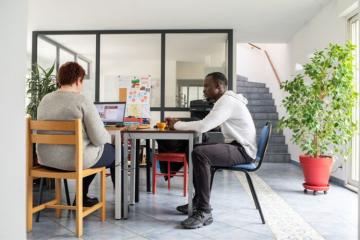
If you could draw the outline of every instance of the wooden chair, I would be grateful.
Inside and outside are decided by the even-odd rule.
[[[79,238],[83,233],[83,218],[96,210],[101,209],[101,220],[105,222],[106,216],[106,203],[105,199],[106,191],[106,176],[105,167],[86,169],[83,170],[83,148],[82,123],[80,119],[68,121],[38,121],[28,118],[27,121],[27,232],[32,231],[33,214],[47,208],[52,208],[56,210],[56,216],[60,218],[62,209],[72,210],[76,210],[76,234]],[[65,171],[50,169],[40,166],[33,166],[33,143],[46,144],[59,144],[74,145],[75,149],[75,171]],[[33,206],[33,178],[51,178],[55,179],[55,199],[37,206]],[[99,203],[91,207],[83,207],[83,178],[96,173],[101,173],[101,198]],[[61,179],[74,179],[76,182],[76,206],[61,205]],[[39,133],[37,130],[46,131],[64,131],[71,132],[74,134],[68,135],[53,134],[46,132]]]

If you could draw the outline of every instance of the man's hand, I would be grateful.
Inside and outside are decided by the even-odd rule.
[[[174,129],[174,124],[179,121],[178,119],[174,118],[168,118],[166,119],[167,123],[169,129]]]

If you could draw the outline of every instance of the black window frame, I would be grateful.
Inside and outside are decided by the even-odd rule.
[[[161,50],[160,57],[161,55],[160,87],[160,107],[151,107],[150,111],[160,111],[160,120],[164,120],[165,111],[180,111],[184,112],[189,111],[189,108],[175,107],[165,107],[165,90],[166,86],[165,79],[165,68],[166,34],[201,34],[222,33],[227,34],[228,39],[227,46],[227,67],[228,89],[233,90],[233,29],[166,29],[162,30],[76,30],[54,31],[32,31],[32,63],[33,69],[37,61],[38,37],[44,35],[96,35],[96,42],[95,79],[95,101],[99,101],[100,85],[100,47],[101,35],[114,34],[161,34]]]

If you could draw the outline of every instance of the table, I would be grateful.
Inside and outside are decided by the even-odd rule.
[[[189,217],[192,213],[192,208],[193,186],[193,167],[191,154],[193,149],[193,145],[195,137],[198,137],[200,143],[201,141],[201,134],[198,134],[194,131],[173,130],[143,129],[138,129],[134,130],[123,130],[124,143],[127,143],[131,138],[131,161],[130,194],[130,204],[135,204],[135,176],[136,162],[135,158],[136,146],[135,142],[139,139],[153,139],[152,146],[153,152],[155,148],[155,139],[183,140],[188,140],[189,142],[189,190],[188,188]],[[124,192],[123,190],[124,200],[123,217],[126,219],[128,216],[129,197],[128,196],[128,179],[126,176],[123,178]],[[128,149],[129,148],[125,147],[124,152],[124,159],[128,159]],[[124,172],[128,172],[128,164],[124,164]],[[120,204],[115,201],[115,209],[120,208]]]
[[[122,147],[121,136],[121,131],[123,131],[127,128],[123,127],[107,126],[106,129],[111,135],[115,136],[115,143],[114,141],[115,147],[115,183],[116,181],[115,188],[115,219],[121,219],[123,211],[122,200],[123,197],[121,189],[123,185],[121,184],[123,183],[122,178],[122,167],[121,167],[123,164],[121,156]]]

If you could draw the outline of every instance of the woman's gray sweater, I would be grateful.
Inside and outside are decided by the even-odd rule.
[[[84,169],[92,167],[99,159],[103,152],[104,144],[112,142],[109,134],[106,130],[93,103],[88,100],[80,93],[63,91],[57,90],[57,91],[47,94],[40,102],[37,112],[38,120],[67,120],[82,119],[83,129],[83,167]],[[38,160],[40,164],[49,167],[65,170],[75,170],[75,147],[71,145],[57,145],[37,144],[37,150]]]

